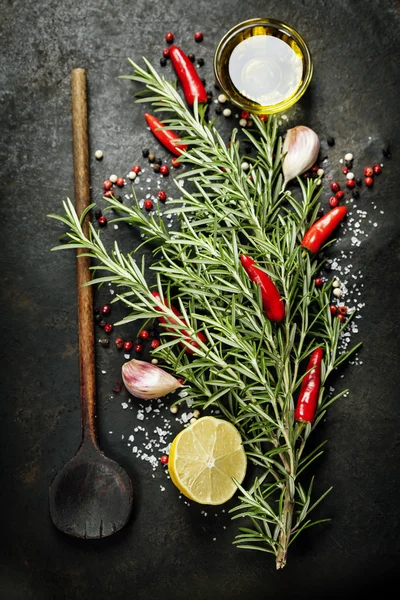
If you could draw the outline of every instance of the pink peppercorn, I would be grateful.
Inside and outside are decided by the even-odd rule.
[[[164,164],[160,166],[160,174],[165,176],[169,174],[169,169],[167,165],[165,164]]]
[[[336,196],[331,196],[329,200],[329,204],[331,208],[335,208],[339,203],[339,201]]]
[[[330,185],[331,190],[336,193],[337,192],[340,190],[340,186],[338,182],[332,182]]]
[[[365,167],[364,169],[364,173],[365,177],[372,177],[373,175],[373,168],[369,167]]]
[[[378,164],[374,164],[373,167],[373,173],[376,174],[380,174],[382,170],[381,166]]]

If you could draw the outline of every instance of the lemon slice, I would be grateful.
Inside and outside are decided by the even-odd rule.
[[[233,496],[237,489],[232,477],[242,484],[246,471],[247,460],[239,431],[230,422],[207,416],[201,418],[181,431],[174,439],[170,449],[168,465],[169,473],[172,481],[185,496],[194,501],[201,504],[218,505],[226,502]]]

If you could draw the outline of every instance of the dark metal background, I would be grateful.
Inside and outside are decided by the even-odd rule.
[[[333,1],[237,1],[157,2],[100,0],[26,3],[20,0],[2,2],[0,33],[2,59],[0,65],[1,146],[1,322],[0,485],[1,547],[0,598],[5,600],[102,599],[220,599],[349,597],[351,592],[378,591],[396,575],[400,564],[399,301],[399,232],[398,137],[399,25],[398,2]],[[101,181],[112,172],[125,174],[141,157],[141,147],[149,146],[165,157],[144,126],[142,107],[133,105],[133,85],[117,76],[128,72],[127,56],[137,60],[144,54],[157,65],[167,30],[175,32],[177,44],[205,59],[203,70],[209,87],[212,83],[211,61],[215,44],[230,26],[253,16],[271,16],[295,26],[309,42],[316,70],[309,90],[303,101],[288,113],[291,125],[304,123],[316,129],[323,141],[332,134],[337,141],[329,156],[331,166],[348,150],[355,155],[355,170],[382,158],[382,146],[391,138],[393,155],[373,189],[363,193],[361,204],[373,199],[384,212],[376,219],[380,224],[354,253],[353,266],[364,274],[361,301],[365,302],[357,339],[363,340],[362,365],[345,368],[345,378],[337,383],[350,388],[350,396],[332,407],[317,436],[329,439],[327,451],[314,469],[319,493],[331,485],[335,487],[314,516],[332,516],[332,523],[310,530],[291,547],[288,566],[278,574],[269,555],[235,549],[231,544],[237,527],[220,508],[203,517],[203,507],[184,504],[161,467],[153,473],[149,463],[134,458],[125,440],[136,424],[135,411],[121,410],[124,393],[111,399],[111,388],[119,375],[122,358],[114,349],[97,349],[99,438],[102,449],[125,466],[134,481],[135,509],[131,524],[117,536],[97,542],[74,541],[56,532],[48,516],[48,486],[55,473],[75,453],[79,440],[79,424],[75,270],[74,252],[49,253],[62,229],[45,214],[61,211],[61,201],[73,193],[70,70],[78,65],[88,69],[93,199],[101,205]],[[120,226],[118,238],[126,250],[138,240],[133,231]],[[203,30],[206,39],[201,46],[193,43],[193,32]],[[93,157],[96,148],[104,149],[105,159],[99,164]],[[107,289],[97,291],[98,304],[110,298]],[[110,226],[103,236],[108,244],[116,237]],[[113,310],[113,319],[123,315],[122,308]],[[350,248],[348,239],[342,239],[340,249]],[[133,337],[127,327],[120,333]]]

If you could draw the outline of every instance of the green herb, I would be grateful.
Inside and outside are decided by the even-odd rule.
[[[256,158],[242,157],[236,131],[232,133],[229,146],[225,144],[212,121],[207,122],[207,107],[194,104],[192,114],[174,87],[162,77],[146,61],[147,71],[132,63],[134,74],[125,77],[146,85],[147,97],[138,101],[147,101],[169,116],[162,120],[168,128],[185,133],[181,138],[189,145],[181,160],[193,168],[175,178],[182,198],[169,201],[167,213],[174,215],[180,223],[179,231],[170,231],[165,225],[162,216],[144,215],[135,196],[133,207],[126,206],[113,197],[108,199],[109,207],[123,214],[119,219],[139,228],[153,249],[155,260],[148,268],[156,275],[156,287],[161,296],[180,310],[182,319],[167,311],[176,324],[163,330],[161,346],[153,352],[191,385],[189,396],[198,408],[216,407],[241,430],[248,457],[254,464],[257,475],[247,489],[239,485],[239,504],[232,510],[233,518],[244,517],[248,527],[241,527],[235,541],[239,547],[261,550],[275,555],[277,568],[285,567],[289,545],[301,531],[326,519],[313,521],[309,515],[330,490],[315,499],[313,495],[314,477],[308,478],[304,472],[323,452],[324,443],[307,450],[305,444],[330,404],[346,392],[331,398],[325,388],[328,377],[358,346],[345,353],[338,353],[339,336],[347,325],[332,317],[329,308],[330,285],[316,289],[314,279],[321,266],[321,261],[299,245],[305,232],[315,220],[322,186],[310,179],[305,183],[299,178],[300,198],[296,199],[289,191],[282,191],[281,143],[275,116],[265,123],[254,116],[255,132],[243,131],[256,150]],[[65,216],[50,215],[68,225],[69,243],[53,249],[84,248],[95,261],[93,285],[110,282],[120,290],[117,296],[129,309],[129,315],[120,323],[157,318],[159,314],[147,280],[144,262],[139,266],[131,254],[122,254],[116,242],[110,252],[104,247],[99,233],[91,226],[89,237],[85,237],[72,203],[64,202]],[[322,345],[324,352],[318,413],[314,425],[293,422],[294,404],[304,373],[303,363],[315,348]],[[286,317],[282,323],[272,324],[265,315],[259,291],[246,275],[238,258],[243,253],[251,255],[273,280],[286,303]],[[189,357],[180,343],[188,334],[193,335],[201,330],[207,338]],[[242,170],[243,159],[250,164],[250,171]]]

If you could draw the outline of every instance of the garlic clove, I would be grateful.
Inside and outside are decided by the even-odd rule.
[[[287,130],[282,150],[283,159],[282,166],[284,177],[284,187],[291,180],[305,172],[315,164],[318,157],[320,146],[319,138],[313,130],[305,126],[298,126]]]
[[[174,391],[183,386],[177,379],[162,369],[148,362],[133,359],[122,366],[122,378],[125,386],[129,393],[138,398],[147,400],[156,399]]]

